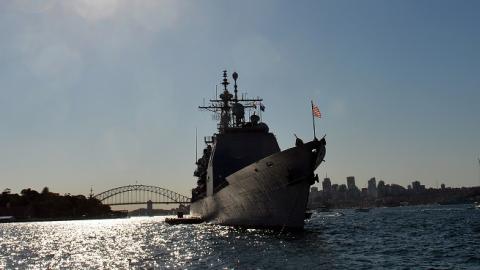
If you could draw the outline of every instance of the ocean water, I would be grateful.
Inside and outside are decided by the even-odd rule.
[[[0,224],[0,269],[202,269],[206,268],[225,269],[480,269],[480,210],[471,209],[465,205],[455,206],[423,206],[373,209],[368,213],[341,210],[325,213],[314,213],[302,232],[285,232],[258,230],[249,230],[203,224],[170,226],[163,222],[164,217],[149,217],[109,220],[96,220]]]

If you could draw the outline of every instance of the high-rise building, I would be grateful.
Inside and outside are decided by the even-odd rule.
[[[376,180],[375,177],[373,177],[369,180],[368,181],[368,195],[372,197],[377,197],[378,193],[377,192]]]
[[[331,191],[331,183],[330,178],[327,177],[326,179],[325,177],[322,183],[323,192],[326,193],[330,193]]]
[[[348,195],[347,196],[348,189],[347,191],[347,186],[344,184],[340,184],[342,185],[339,185],[338,189],[337,198],[340,198],[342,200],[346,200]]]
[[[348,190],[357,190],[357,188],[355,184],[355,177],[353,176],[348,176],[347,179],[347,184]]]
[[[381,179],[378,183],[377,188],[377,196],[380,197],[385,196],[386,194],[386,186],[384,181],[382,180]]]
[[[316,201],[320,198],[321,198],[321,192],[318,191],[318,187],[311,187],[310,192],[309,199],[308,197],[308,202],[310,205]]]
[[[423,185],[421,185],[420,181],[413,181],[412,184],[412,188],[414,192],[420,192],[424,190],[425,188],[425,186]]]

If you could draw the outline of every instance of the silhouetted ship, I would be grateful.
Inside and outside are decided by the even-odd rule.
[[[238,74],[233,72],[234,86],[234,95],[228,91],[227,71],[223,71],[223,92],[207,106],[202,106],[198,108],[213,111],[219,120],[218,132],[211,137],[205,137],[206,147],[203,151],[203,156],[198,160],[194,176],[198,177],[197,187],[192,190],[191,214],[214,224],[229,225],[257,228],[303,228],[306,208],[309,192],[309,186],[319,179],[313,172],[323,160],[325,155],[325,137],[320,140],[314,138],[311,142],[304,143],[297,138],[295,147],[281,151],[274,135],[270,133],[267,125],[260,121],[260,117],[254,112],[249,118],[250,122],[245,120],[246,109],[250,112],[258,107],[262,112],[265,108],[260,98],[252,99],[237,96],[237,84]]]

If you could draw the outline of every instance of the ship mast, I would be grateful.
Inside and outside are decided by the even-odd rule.
[[[218,127],[219,133],[224,133],[229,128],[242,128],[245,123],[245,108],[256,108],[258,101],[258,106],[263,99],[258,98],[254,99],[250,99],[238,98],[238,84],[237,86],[238,73],[234,72],[232,75],[234,82],[234,96],[228,90],[229,83],[228,78],[227,71],[223,70],[223,78],[221,83],[224,87],[223,91],[219,96],[220,99],[214,99],[210,100],[211,104],[207,106],[199,106],[198,109],[207,110],[219,115],[219,122]]]
[[[230,108],[229,103],[233,96],[228,90],[227,87],[229,84],[227,77],[227,72],[225,69],[223,72],[223,80],[222,85],[224,86],[224,90],[222,94],[220,94],[220,97],[223,102],[223,105],[221,109],[220,120],[220,130],[223,131],[228,127],[231,119],[230,112]]]

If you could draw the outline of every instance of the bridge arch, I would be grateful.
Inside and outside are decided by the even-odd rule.
[[[104,204],[109,205],[143,204],[150,200],[155,204],[190,204],[190,198],[181,194],[175,192],[161,187],[135,184],[137,185],[130,185],[118,187],[102,192],[93,196]]]

